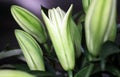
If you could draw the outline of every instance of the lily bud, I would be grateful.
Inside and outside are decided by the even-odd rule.
[[[117,30],[116,25],[116,0],[93,0],[92,3],[91,3],[86,16],[85,23],[85,27],[86,39],[87,47],[90,53],[94,56],[98,56],[100,52],[101,47],[103,43],[109,40],[112,41],[114,41],[116,36],[116,28]]]
[[[11,7],[11,11],[12,15],[21,28],[33,36],[37,41],[41,43],[45,43],[47,39],[47,37],[44,27],[41,22],[35,15],[23,8],[19,6],[14,5]]]
[[[85,13],[87,13],[88,7],[89,9],[90,3],[93,1],[91,0],[82,0],[82,2],[83,8]]]
[[[75,55],[74,48],[71,36],[70,30],[71,20],[70,21],[72,9],[73,5],[71,5],[71,6],[67,12],[68,13],[66,13],[58,7],[56,9],[54,8],[49,10],[48,13],[48,18],[42,10],[41,13],[42,11],[42,16],[45,23],[51,39],[54,47],[55,49],[55,51],[60,62],[65,71],[72,70],[74,68],[75,62]]]
[[[0,70],[0,77],[36,77],[33,75],[29,74],[29,73],[17,70]]]
[[[31,70],[36,70],[45,71],[45,69],[43,59],[43,54],[41,49],[36,41],[27,33],[21,30],[15,30],[15,34],[18,42],[21,48],[26,60],[28,65]]]

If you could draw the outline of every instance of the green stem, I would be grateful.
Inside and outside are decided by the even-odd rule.
[[[93,69],[94,65],[92,62],[89,66],[88,70],[85,76],[86,77],[90,77],[90,75]]]
[[[50,53],[48,45],[45,43],[44,42],[44,47],[47,52]]]
[[[88,70],[85,76],[86,77],[90,77],[92,70],[93,72],[94,64],[92,63],[91,62],[88,68]],[[90,55],[88,55],[88,57],[89,61],[95,60],[93,59],[95,58]]]
[[[68,77],[73,77],[73,74],[71,70],[69,70],[68,73]]]
[[[106,61],[104,59],[102,60],[101,61],[101,70],[104,71],[105,69],[105,65]]]

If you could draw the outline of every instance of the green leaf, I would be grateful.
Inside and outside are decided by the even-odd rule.
[[[37,77],[33,75],[23,71],[15,70],[0,70],[0,77]]]
[[[16,64],[10,64],[13,65],[14,68],[19,70],[28,71],[29,69],[30,68],[26,65],[28,64],[24,64],[20,63],[22,64],[18,64],[14,63]]]
[[[81,71],[77,71],[79,72],[75,74],[75,77],[89,77],[90,76],[94,66],[94,64],[90,64],[86,66],[81,69],[79,70]]]
[[[103,59],[104,59],[111,55],[118,53],[120,53],[120,50],[118,46],[113,42],[107,41],[109,42],[105,42],[102,47],[101,53],[100,54],[100,58]]]
[[[77,58],[80,57],[81,53],[81,45],[82,31],[82,25],[78,24],[80,25],[77,26],[72,19],[71,17],[70,23],[71,21],[70,26],[70,30],[72,39],[75,47],[76,55]]]
[[[83,11],[81,11],[79,12],[74,15],[73,16],[73,20],[74,20],[81,23],[82,22],[85,20],[85,13],[84,15]]]
[[[0,54],[0,59],[2,59],[15,56],[21,55],[22,53],[20,49],[16,49],[12,50],[6,51],[1,51]]]
[[[106,68],[106,72],[107,71],[112,74],[116,76],[116,77],[120,77],[120,70],[113,66],[109,66],[109,64]]]
[[[13,5],[12,4],[11,11],[12,15],[21,28],[23,29],[30,34],[40,43],[45,43],[47,40],[47,36],[43,25],[39,19],[33,14],[27,10],[19,6]]]
[[[104,71],[106,67],[106,58],[110,56],[111,55],[118,53],[120,53],[120,49],[119,48],[114,42],[108,41],[104,43],[102,47],[101,52],[99,57],[101,64],[100,62],[101,68],[101,70]]]
[[[49,72],[37,71],[28,71],[29,73],[36,76],[37,77],[60,77],[62,76],[57,76],[54,74]]]
[[[30,69],[33,70],[38,70],[45,71],[44,63],[43,58],[43,54],[41,49],[37,42],[31,37],[33,36],[31,36],[27,33],[21,30],[15,30],[15,35],[20,46],[23,52],[25,58]]]

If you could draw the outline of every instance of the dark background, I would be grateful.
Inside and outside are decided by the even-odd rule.
[[[14,31],[16,28],[20,28],[19,27],[11,15],[10,9],[11,5],[18,5],[23,7],[27,9],[33,13],[41,19],[40,10],[41,9],[40,6],[45,6],[43,7],[50,8],[60,6],[62,9],[66,11],[69,8],[70,4],[74,4],[73,14],[74,12],[74,14],[77,13],[77,12],[82,10],[82,7],[81,0],[0,0],[0,51],[1,51],[7,48],[8,49],[12,49],[17,48],[19,47],[15,37],[14,35]],[[118,4],[117,8],[118,16],[119,18],[120,9],[119,7],[120,1],[118,0],[117,4]]]

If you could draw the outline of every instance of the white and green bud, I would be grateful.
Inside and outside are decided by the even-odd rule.
[[[44,63],[43,58],[43,54],[41,49],[37,42],[31,37],[33,36],[31,36],[27,33],[21,30],[15,30],[15,34],[18,42],[21,48],[23,53],[28,65],[31,70],[36,70],[45,71]]]
[[[47,39],[47,37],[44,27],[39,19],[33,14],[27,10],[19,6],[14,5],[11,7],[11,11],[12,15],[21,28],[33,36],[37,41],[41,43],[45,43]]]
[[[7,70],[0,70],[0,77],[35,77],[35,76],[26,72],[21,71],[17,70],[9,70],[5,69]]]
[[[48,18],[42,10],[41,13],[42,11],[42,16],[45,23],[51,39],[54,47],[55,49],[55,51],[60,62],[62,66],[66,71],[74,69],[75,63],[75,55],[74,48],[71,36],[70,27],[71,23],[70,25],[71,21],[71,14],[73,5],[71,5],[71,6],[67,12],[68,13],[66,13],[58,7],[56,8],[50,9],[48,12]]]
[[[98,56],[100,52],[101,47],[103,43],[109,40],[112,41],[114,41],[116,36],[116,28],[117,30],[116,25],[116,0],[93,0],[91,4],[90,5],[90,6],[86,15],[85,24],[85,28],[86,40],[88,51],[94,56]]]
[[[86,14],[87,12],[87,11],[92,1],[93,0],[82,0],[83,9]]]

